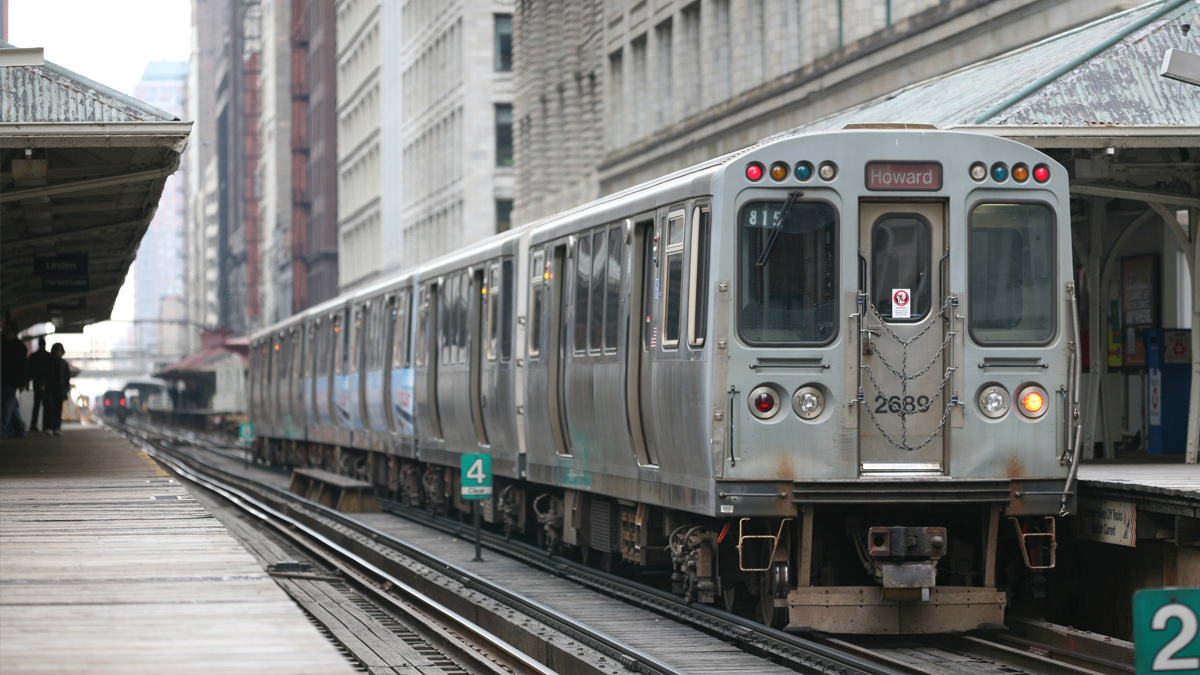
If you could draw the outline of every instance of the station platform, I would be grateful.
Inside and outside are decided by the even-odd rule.
[[[1098,499],[1123,499],[1139,505],[1142,509],[1153,512],[1200,519],[1200,464],[1185,464],[1182,456],[1151,459],[1142,457],[1126,461],[1085,462],[1079,466],[1079,497]]]
[[[218,521],[148,456],[115,433],[93,426],[64,425],[61,437],[41,434],[0,442],[0,673],[118,673],[125,675],[172,673],[338,674],[358,672]]]

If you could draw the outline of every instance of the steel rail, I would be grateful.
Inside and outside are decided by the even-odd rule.
[[[197,473],[168,453],[161,452],[148,442],[142,448],[153,458],[168,465],[179,476],[217,494],[287,538],[324,563],[342,572],[346,581],[370,595],[374,601],[383,603],[439,637],[440,648],[454,651],[456,657],[485,672],[507,675],[513,670],[536,675],[555,675],[555,671],[547,668],[531,656],[395,577],[296,519],[280,512],[239,489],[203,474]],[[484,645],[498,653],[503,664],[495,662],[466,642],[452,638],[430,618],[446,623],[476,643]],[[391,595],[385,588],[402,595],[404,600]],[[407,604],[417,605],[419,612]]]
[[[471,589],[517,609],[594,650],[614,659],[630,670],[648,675],[686,675],[685,673],[647,653],[624,643],[602,632],[582,624],[550,607],[524,596],[383,532],[310,500],[274,486],[257,483],[243,476],[238,476],[199,458],[174,448],[153,452],[160,457],[166,452],[200,471],[215,473],[229,480],[240,483],[253,483],[254,489],[273,493],[280,499],[301,504],[321,516],[419,562]],[[282,517],[311,532],[311,527],[287,516]],[[151,433],[143,429],[139,435]],[[396,579],[394,585],[404,584]],[[331,546],[339,546],[331,541]]]

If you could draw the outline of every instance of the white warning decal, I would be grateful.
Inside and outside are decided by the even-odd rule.
[[[907,319],[911,318],[911,295],[909,289],[893,289],[892,294],[892,309],[891,318],[896,319]]]

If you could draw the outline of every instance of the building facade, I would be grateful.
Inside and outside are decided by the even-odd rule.
[[[382,35],[381,26],[383,9],[381,0],[338,0],[336,4],[337,76],[337,125],[339,290],[371,281],[383,270],[383,231],[381,197],[383,190],[381,140],[382,105],[381,101]]]
[[[188,345],[172,339],[177,333],[163,330],[162,321],[179,319],[167,317],[167,313],[174,315],[174,302],[184,291],[184,235],[187,198],[187,165],[183,164],[180,171],[167,178],[155,215],[141,241],[132,269],[134,310],[133,349],[167,359],[178,358],[185,354]],[[181,118],[186,116],[188,63],[160,61],[150,63],[134,89],[135,97],[157,108]]]
[[[514,198],[512,121],[513,101],[512,3],[504,0],[468,0],[446,3],[433,0],[407,0],[400,9],[402,32],[399,64],[402,92],[399,114],[400,172],[395,178],[402,184],[400,266],[408,267],[508,228]]]
[[[1134,0],[667,0],[523,0],[514,13],[517,131],[516,222],[525,222],[749,145],[770,135],[888,93],[915,82],[971,64],[1134,5]]]

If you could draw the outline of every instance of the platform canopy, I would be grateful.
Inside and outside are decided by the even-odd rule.
[[[50,62],[37,65],[0,65],[0,232],[0,306],[23,327],[40,322],[54,321],[57,332],[78,332],[84,325],[107,319],[146,230],[155,213],[167,178],[178,169],[192,124]],[[0,55],[12,45],[0,42]],[[0,59],[2,64],[21,59]]]

